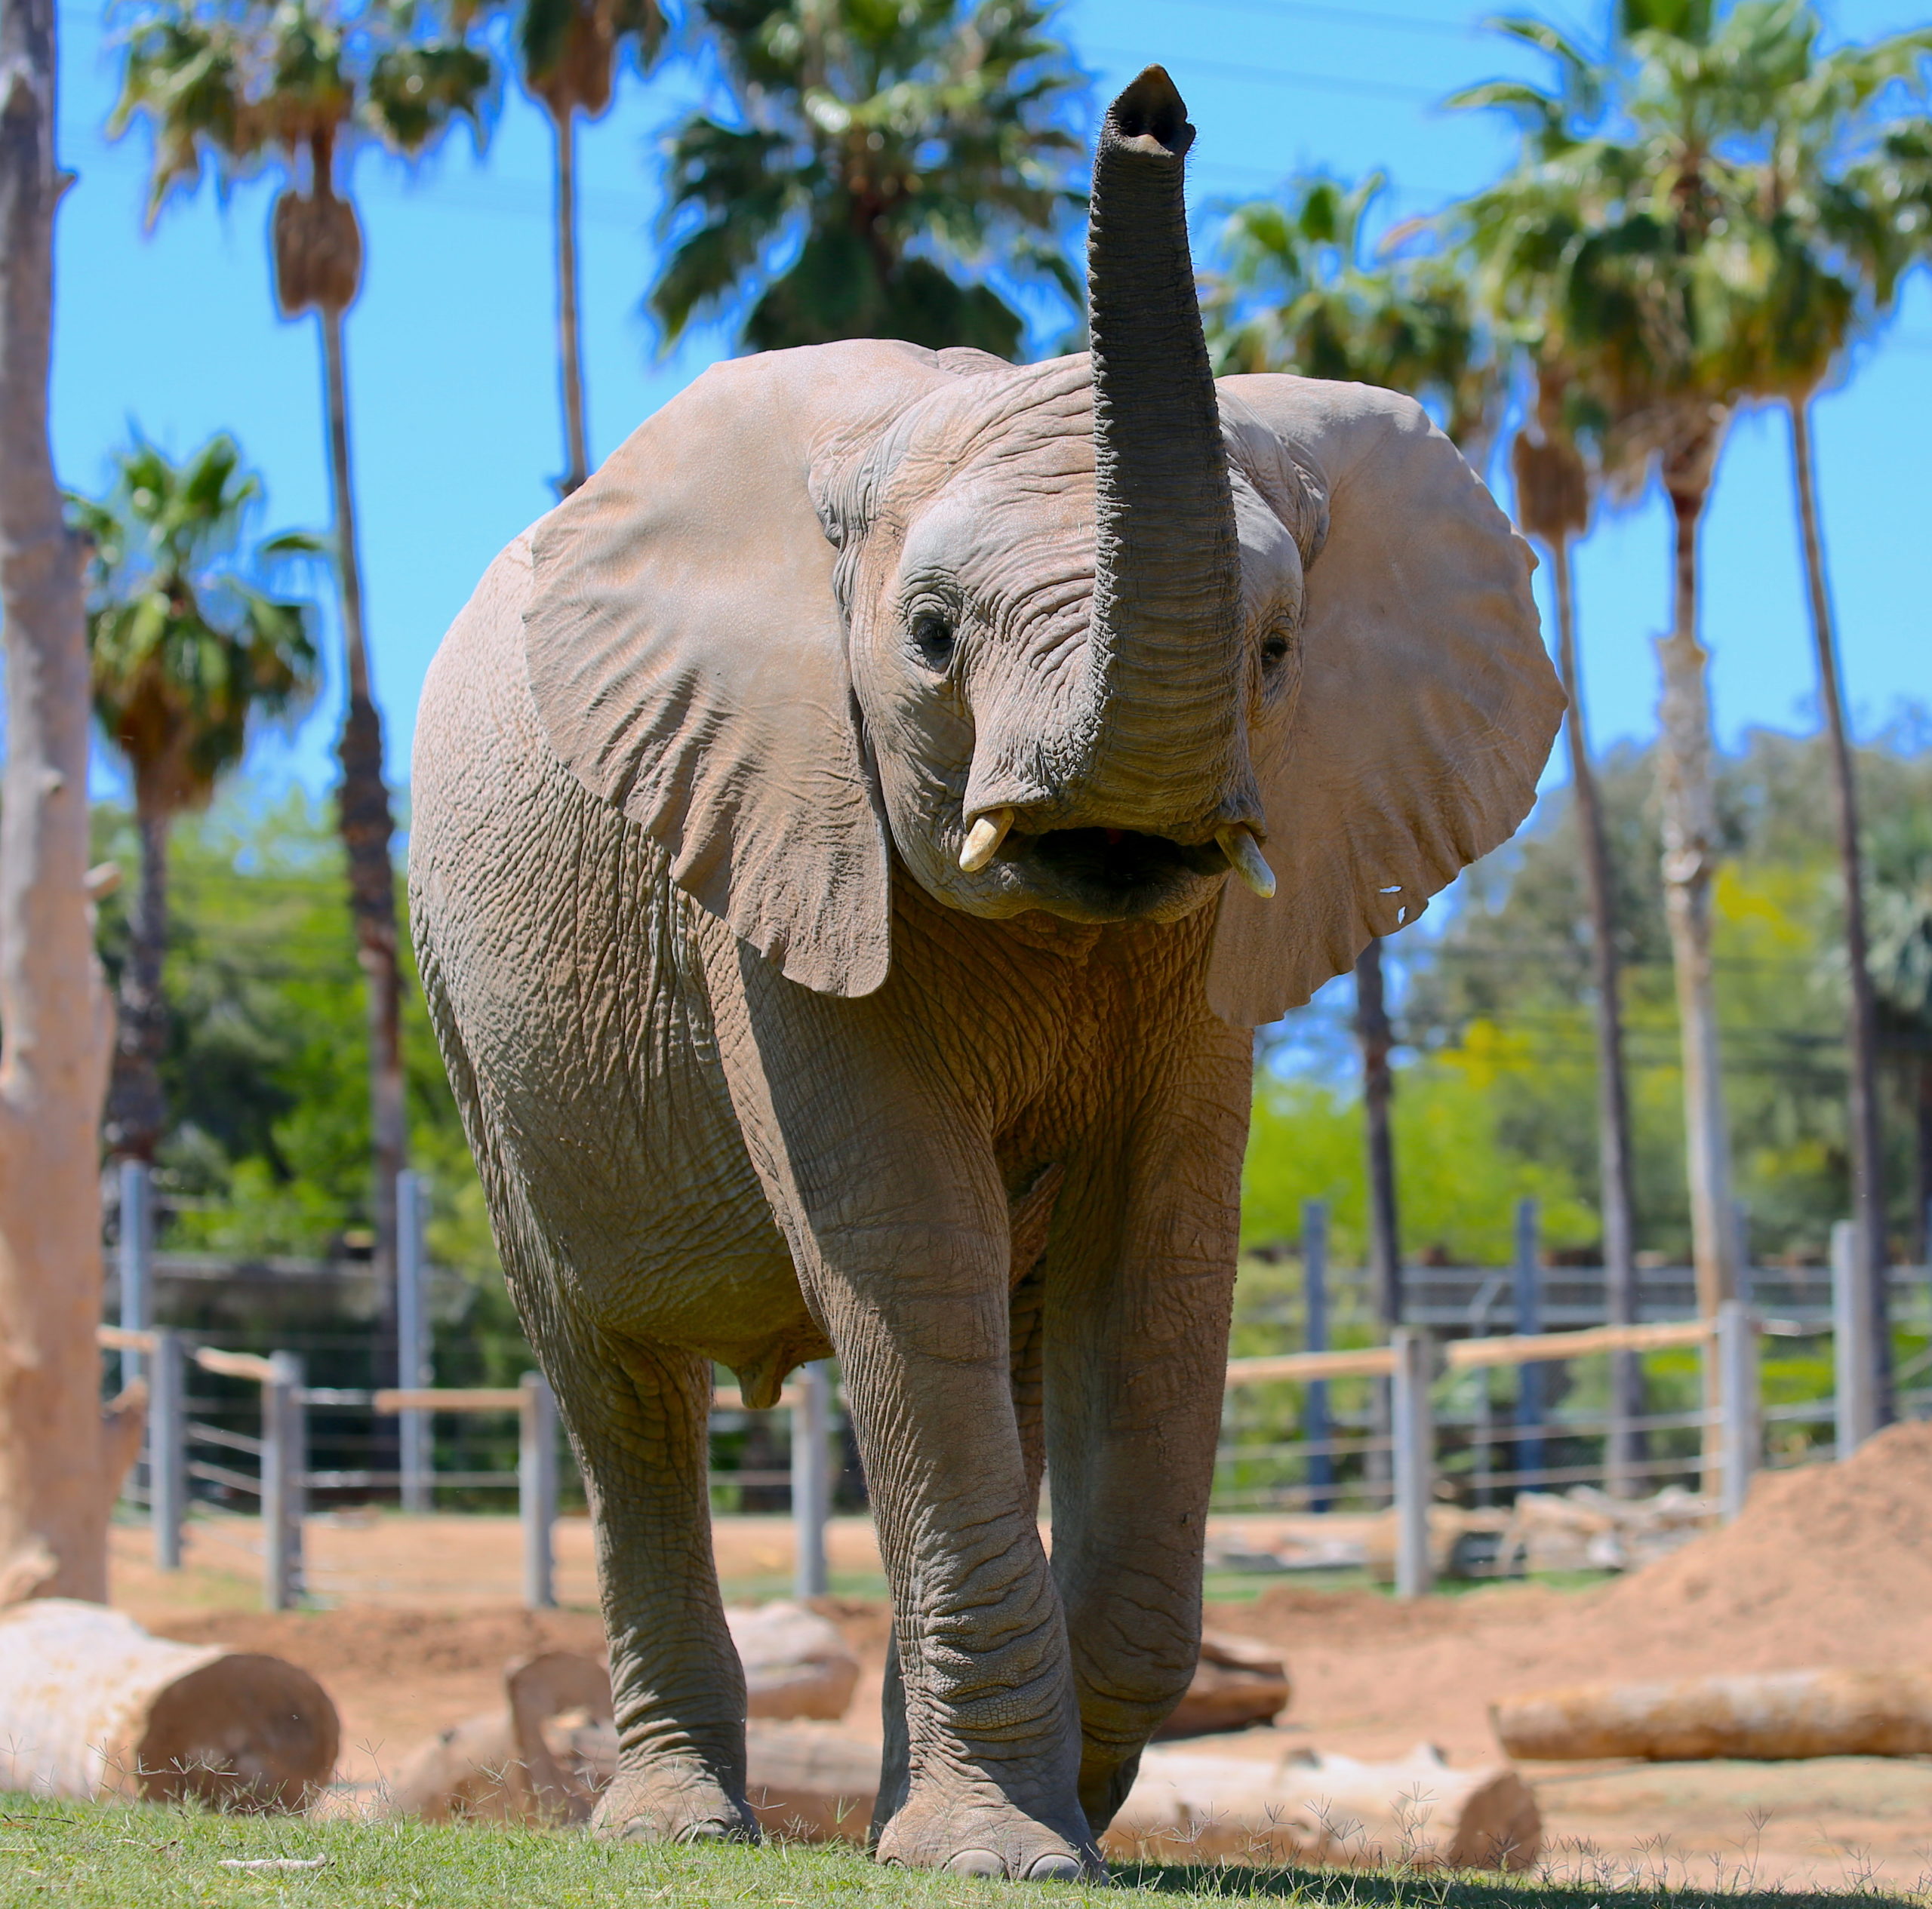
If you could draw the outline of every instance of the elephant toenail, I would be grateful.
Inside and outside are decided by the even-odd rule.
[[[944,1873],[971,1877],[1001,1878],[1005,1875],[1005,1866],[999,1857],[989,1851],[981,1849],[967,1849],[957,1852],[943,1865]]]
[[[686,1844],[753,1840],[740,1823],[720,1818],[705,1820],[688,1824],[677,1833],[676,1841]]]
[[[1084,1866],[1078,1857],[1066,1852],[1048,1852],[1035,1859],[1025,1872],[1026,1880],[1035,1881],[1080,1881],[1084,1876]]]

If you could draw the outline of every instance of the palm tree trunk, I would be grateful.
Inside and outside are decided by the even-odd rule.
[[[1715,418],[1664,457],[1663,478],[1674,517],[1674,628],[1657,645],[1663,681],[1660,712],[1663,880],[1680,1023],[1693,1250],[1699,1313],[1708,1319],[1737,1293],[1740,1269],[1713,977],[1713,891],[1718,842],[1706,652],[1698,641],[1698,527],[1715,467],[1721,426]],[[1720,1433],[1714,1422],[1705,1428],[1706,1489],[1715,1483]],[[1719,1406],[1712,1361],[1706,1401],[1714,1418]]]
[[[104,1600],[109,1512],[141,1432],[139,1395],[102,1414],[96,1333],[101,1317],[100,1200],[96,1136],[112,1038],[112,1010],[95,958],[87,885],[91,693],[82,589],[82,554],[66,524],[47,424],[55,210],[63,184],[54,162],[55,0],[9,0],[0,10],[0,69],[8,77],[0,124],[0,638],[5,652],[6,754],[0,814],[0,1606],[38,1594]]]
[[[1604,1239],[1606,1317],[1611,1324],[1635,1323],[1638,1316],[1631,1135],[1615,933],[1614,902],[1600,795],[1589,754],[1575,630],[1570,536],[1564,533],[1551,540],[1558,617],[1559,669],[1568,702],[1566,733],[1591,932],[1598,1068],[1600,1194]],[[1611,1425],[1607,1458],[1607,1483],[1613,1496],[1632,1496],[1644,1442],[1631,1423],[1642,1415],[1641,1370],[1635,1354],[1618,1353],[1611,1360]]]
[[[1918,1263],[1923,1266],[1932,1262],[1932,1053],[1921,1053],[1915,1068],[1916,1081],[1914,1190],[1915,1193],[1914,1235]]]
[[[1390,1061],[1393,1031],[1386,1010],[1381,941],[1372,939],[1356,961],[1357,1030],[1362,1051],[1369,1200],[1369,1242],[1372,1291],[1378,1320],[1386,1330],[1401,1323],[1403,1298],[1399,1250],[1398,1213],[1392,1126],[1393,1081]]]
[[[1393,1034],[1386,1010],[1381,941],[1372,939],[1355,961],[1356,1029],[1362,1053],[1367,1184],[1369,1268],[1372,1300],[1385,1341],[1401,1320],[1403,1311],[1397,1194],[1392,1121],[1393,1081],[1390,1059]],[[1392,1403],[1388,1382],[1377,1380],[1372,1388],[1374,1435],[1378,1441],[1388,1440],[1392,1432]],[[1372,1448],[1367,1470],[1371,1481],[1385,1483],[1393,1476],[1391,1455],[1385,1447]]]
[[[373,697],[365,635],[349,452],[341,312],[325,306],[319,313],[324,341],[331,458],[349,696],[339,754],[343,775],[339,798],[339,823],[346,853],[352,913],[367,992],[374,1162],[374,1272],[379,1305],[378,1366],[386,1383],[395,1370],[397,1240],[396,1177],[406,1164],[404,1084],[401,1050],[398,918],[392,848],[393,822],[383,772],[383,728]]]
[[[556,144],[555,244],[558,281],[560,360],[568,465],[558,487],[561,496],[569,496],[587,480],[589,468],[580,321],[575,171],[574,110],[551,110]]]
[[[165,1129],[165,1103],[158,1071],[168,1032],[163,975],[168,931],[168,842],[171,817],[146,790],[136,772],[136,811],[140,848],[140,878],[129,921],[129,952],[120,980],[117,1040],[106,1106],[105,1139],[113,1156],[153,1163]]]
[[[1850,982],[1848,1042],[1850,1065],[1847,1111],[1854,1214],[1862,1247],[1858,1271],[1872,1330],[1879,1424],[1893,1420],[1891,1339],[1887,1287],[1887,1246],[1880,1119],[1880,1081],[1876,1000],[1870,972],[1854,763],[1844,712],[1835,633],[1825,576],[1821,529],[1817,512],[1807,402],[1793,399],[1788,405],[1804,561],[1817,662],[1820,697],[1831,752],[1838,850],[1844,892],[1844,936]]]

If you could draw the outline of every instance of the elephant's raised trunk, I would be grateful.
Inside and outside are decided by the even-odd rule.
[[[1195,136],[1180,96],[1163,69],[1150,66],[1112,103],[1100,134],[1093,181],[1088,257],[1098,520],[1091,660],[1097,720],[1083,795],[1088,805],[1153,832],[1198,832],[1248,789],[1243,710],[1245,669],[1238,546],[1229,476],[1189,248],[1183,189],[1184,156]]]

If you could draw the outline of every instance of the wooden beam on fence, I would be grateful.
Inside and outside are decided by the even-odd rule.
[[[189,1356],[199,1369],[214,1374],[247,1379],[263,1385],[279,1382],[281,1371],[271,1358],[205,1347],[194,1348]]]
[[[1607,1326],[1555,1333],[1450,1341],[1444,1347],[1447,1365],[1454,1370],[1558,1361],[1595,1354],[1622,1351],[1644,1351],[1701,1345],[1710,1339],[1716,1329],[1712,1321],[1697,1320],[1631,1326]]]
[[[728,1385],[715,1387],[712,1400],[713,1408],[730,1410],[747,1410],[737,1385]],[[795,1381],[784,1385],[773,1407],[766,1409],[792,1409],[798,1404],[800,1395],[798,1386]]]
[[[525,1395],[521,1388],[398,1388],[377,1389],[371,1396],[371,1409],[378,1414],[392,1415],[414,1411],[460,1413],[523,1410]]]
[[[1228,1361],[1226,1383],[1229,1389],[1245,1385],[1286,1380],[1307,1381],[1351,1376],[1390,1376],[1396,1370],[1396,1354],[1391,1347],[1383,1346],[1232,1359]]]
[[[155,1334],[153,1330],[141,1330],[103,1325],[97,1328],[97,1342],[103,1349],[149,1352],[154,1349]]]

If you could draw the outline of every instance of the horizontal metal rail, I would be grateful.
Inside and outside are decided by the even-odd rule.
[[[203,1461],[189,1460],[185,1468],[189,1477],[242,1491],[259,1498],[263,1490],[260,1477],[244,1474]]]
[[[191,1422],[186,1428],[189,1438],[196,1441],[259,1456],[265,1449],[263,1440],[199,1422]]]

